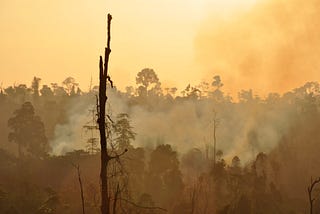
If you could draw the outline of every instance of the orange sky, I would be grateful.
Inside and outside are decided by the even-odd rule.
[[[34,75],[41,77],[45,83],[56,82],[61,83],[65,77],[72,76],[79,82],[82,88],[88,87],[91,76],[96,80],[98,75],[97,63],[99,55],[103,53],[105,42],[105,17],[107,12],[111,12],[114,18],[112,25],[112,37],[111,74],[119,87],[134,83],[136,73],[146,67],[154,68],[162,80],[166,80],[175,84],[177,79],[177,75],[182,74],[182,70],[186,72],[182,82],[187,82],[189,78],[195,76],[190,72],[193,65],[192,41],[195,31],[195,23],[196,17],[192,15],[197,12],[189,5],[185,8],[179,0],[174,3],[170,1],[148,1],[144,0],[126,1],[110,1],[64,0],[51,1],[47,0],[34,0],[30,1],[16,0],[0,0],[0,27],[1,31],[0,38],[0,83],[7,85],[17,83],[30,83]]]
[[[0,0],[0,84],[7,86],[15,83],[25,83],[29,84],[34,76],[41,77],[46,84],[53,82],[61,83],[66,77],[71,76],[77,80],[83,90],[87,90],[91,75],[97,84],[98,72],[98,56],[103,53],[105,42],[105,17],[107,12],[111,12],[113,16],[112,28],[111,55],[111,75],[119,88],[129,85],[134,85],[135,75],[145,67],[153,68],[164,85],[175,86],[182,90],[188,83],[196,84],[212,75],[216,74],[213,66],[207,65],[215,60],[209,53],[215,49],[204,39],[198,40],[204,33],[203,26],[207,26],[208,22],[214,25],[216,20],[225,20],[239,13],[249,11],[257,0],[159,0],[99,0],[95,1],[81,0],[32,0],[28,1],[20,0]],[[219,73],[224,80],[224,70]],[[219,62],[224,62],[224,59],[218,58]],[[233,82],[226,76],[226,81]],[[228,90],[228,83],[224,86]],[[199,60],[199,56],[205,60]],[[204,46],[206,51],[201,50]],[[259,91],[259,86],[255,86]]]

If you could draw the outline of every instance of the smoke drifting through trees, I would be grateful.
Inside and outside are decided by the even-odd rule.
[[[240,103],[232,103],[226,95],[224,98],[221,87],[217,92],[216,88],[201,90],[201,84],[197,89],[203,95],[193,93],[193,91],[181,93],[177,92],[175,99],[170,93],[152,94],[146,98],[144,94],[139,94],[142,87],[138,85],[135,87],[131,87],[136,94],[120,92],[112,89],[108,92],[110,111],[111,118],[115,121],[118,114],[125,113],[130,115],[131,124],[134,128],[134,132],[138,133],[133,145],[152,147],[164,142],[170,144],[179,151],[184,152],[194,148],[204,150],[207,144],[212,144],[213,140],[212,119],[214,115],[213,110],[218,113],[220,122],[216,138],[219,142],[217,150],[222,150],[226,158],[230,161],[234,155],[238,155],[243,161],[251,160],[259,151],[269,152],[277,145],[282,136],[287,130],[293,119],[292,115],[294,107],[286,103],[285,98],[289,102],[291,94],[287,93],[281,100],[280,95],[271,94],[265,99],[254,97],[250,91],[243,91],[239,92]],[[89,137],[83,127],[88,121],[92,120],[92,116],[88,111],[93,109],[95,100],[94,91],[78,96],[71,96],[51,114],[56,115],[64,114],[64,119],[54,125],[54,132],[50,133],[49,143],[52,149],[52,154],[60,155],[78,149],[84,149]],[[297,93],[306,93],[316,86],[308,83],[305,87],[296,90]],[[63,99],[59,97],[61,92],[56,91],[55,99]],[[40,96],[48,100],[45,94]],[[212,147],[209,154],[213,156]],[[216,77],[211,82],[216,83]],[[59,108],[61,112],[55,113]],[[99,137],[96,132],[94,137]],[[153,92],[154,88],[148,89]],[[46,115],[47,120],[51,119]],[[274,105],[271,109],[270,105]],[[155,86],[159,85],[160,81]]]
[[[236,13],[226,18],[222,18],[216,17],[214,12],[208,14],[208,18],[204,21],[196,37],[195,42],[196,54],[199,62],[206,70],[210,71],[209,76],[212,71],[223,75],[225,81],[233,94],[241,88],[253,88],[261,93],[266,94],[273,91],[284,92],[300,85],[307,81],[319,79],[319,70],[320,66],[319,62],[320,52],[319,1],[315,0],[302,1],[296,0],[260,0],[251,9],[241,13]]]
[[[239,102],[234,102],[223,93],[223,78],[213,76],[212,81],[194,86],[189,85],[180,93],[176,90],[162,90],[160,80],[152,77],[155,82],[133,86],[125,92],[109,88],[108,92],[110,112],[108,114],[116,127],[111,127],[111,140],[118,152],[125,147],[130,148],[121,165],[112,165],[115,175],[112,181],[111,195],[117,197],[116,209],[120,209],[120,204],[127,209],[145,209],[142,207],[155,207],[154,213],[159,208],[175,213],[180,212],[209,213],[225,210],[233,214],[237,208],[246,212],[251,206],[253,210],[266,208],[263,203],[268,204],[267,214],[277,209],[286,210],[303,210],[308,203],[306,191],[310,176],[318,176],[318,150],[319,104],[320,85],[313,81],[282,95],[271,93],[264,99],[253,95],[252,91],[239,91]],[[85,151],[87,140],[83,126],[93,118],[89,111],[94,107],[96,86],[90,92],[70,93],[56,83],[53,88],[41,84],[39,96],[33,96],[38,90],[31,90],[25,85],[6,88],[0,96],[3,133],[1,137],[2,147],[13,153],[17,153],[16,144],[10,143],[7,138],[9,131],[7,121],[13,117],[14,109],[20,109],[22,104],[29,100],[34,106],[34,114],[39,116],[44,125],[49,144],[55,157],[46,156],[41,159],[27,159],[25,168],[33,167],[33,175],[23,172],[25,181],[30,183],[35,182],[42,187],[49,181],[59,193],[63,192],[62,196],[52,191],[46,196],[32,196],[42,198],[42,204],[47,196],[53,200],[52,204],[45,203],[44,207],[51,206],[53,210],[62,210],[62,204],[74,201],[70,209],[82,211],[79,201],[79,185],[74,176],[74,168],[64,166],[74,160],[81,165],[81,173],[86,213],[92,210],[99,210],[98,181],[96,177],[98,156]],[[216,165],[213,169],[213,131],[212,122],[214,111],[218,113],[219,125],[216,134]],[[15,157],[1,149],[3,166],[14,166]],[[2,168],[7,175],[2,177],[1,182],[5,184],[15,176],[11,173],[7,172],[8,168]],[[41,170],[53,178],[46,177],[41,180],[38,176]],[[142,73],[156,75],[152,69],[145,69]],[[19,191],[4,184],[4,190]],[[23,209],[29,202],[24,202],[16,208]],[[39,204],[30,205],[30,210],[34,210]],[[2,196],[10,203],[15,200]],[[62,201],[59,206],[57,196]],[[74,185],[73,189],[68,188],[70,184]],[[153,188],[160,185],[160,190]],[[123,164],[125,171],[120,168]],[[274,202],[271,198],[278,198]]]
[[[11,86],[0,90],[0,213],[49,214],[88,213],[130,213],[153,214],[163,213],[222,214],[268,214],[272,213],[287,214],[304,214],[308,205],[310,213],[320,213],[319,183],[320,119],[320,85],[316,82],[309,82],[282,95],[274,93],[259,98],[252,90],[240,90],[236,100],[224,93],[224,78],[213,74],[209,81],[187,86],[181,91],[174,87],[163,88],[155,70],[146,68],[137,73],[135,86],[128,86],[125,92],[114,87],[107,72],[110,49],[110,28],[111,16],[108,14],[108,37],[104,64],[100,56],[100,86],[91,87],[89,92],[81,91],[75,79],[68,76],[61,84],[41,85],[41,78],[34,77],[30,87],[24,84]],[[236,71],[236,76],[226,75],[227,85],[235,78],[241,77],[239,85],[233,87],[261,84],[264,88],[283,90],[291,84],[296,84],[303,73],[305,78],[315,79],[314,71],[318,71],[319,44],[318,13],[320,3],[314,0],[303,3],[296,1],[272,0],[258,4],[253,12],[249,12],[216,27],[209,32],[200,33],[198,39],[199,54],[206,65],[208,59],[201,54],[207,54],[205,45],[210,44],[210,65],[216,66],[217,71]],[[98,139],[98,133],[94,132],[95,126],[85,126],[89,120],[98,118],[102,153],[95,153],[92,146],[88,147],[84,128],[90,128],[90,139]],[[255,79],[254,84],[247,84],[248,77]],[[292,77],[287,85],[281,85],[288,77]],[[211,64],[212,57],[218,61]]]

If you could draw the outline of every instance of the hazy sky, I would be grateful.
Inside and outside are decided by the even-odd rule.
[[[181,89],[190,82],[196,84],[206,77],[208,71],[195,60],[194,43],[201,22],[211,13],[223,16],[229,15],[241,8],[247,8],[256,0],[160,0],[98,0],[94,1],[82,0],[32,0],[28,1],[22,0],[0,0],[0,82],[5,86],[22,83],[30,84],[33,76],[41,77],[45,84],[53,82],[61,83],[67,76],[72,76],[79,82],[82,89],[87,89],[91,78],[97,83],[98,73],[98,56],[104,52],[106,28],[106,12],[113,14],[112,31],[111,75],[119,88],[134,84],[136,74],[145,67],[153,68],[158,74],[163,85],[177,86]]]
[[[94,1],[82,0],[29,0],[0,0],[0,86],[24,83],[30,84],[33,76],[41,77],[45,85],[54,82],[61,83],[66,77],[71,76],[77,80],[83,90],[87,90],[92,76],[94,85],[98,83],[98,55],[103,54],[106,41],[106,15],[109,11],[113,15],[110,71],[116,85],[121,89],[128,85],[135,85],[135,75],[144,68],[154,68],[164,86],[177,86],[181,91],[188,83],[197,84],[204,80],[211,82],[214,75],[220,75],[225,84],[223,90],[234,94],[241,89],[251,89],[263,95],[270,91],[283,92],[302,85],[307,81],[317,81],[320,77],[320,19],[320,2],[316,0],[301,1],[297,0],[140,0],[98,0]]]

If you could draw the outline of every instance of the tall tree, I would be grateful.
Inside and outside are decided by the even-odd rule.
[[[112,16],[108,13],[107,32],[107,46],[105,49],[105,62],[103,66],[103,59],[101,55],[100,57],[99,68],[100,72],[99,79],[100,77],[99,92],[99,102],[97,106],[98,108],[98,122],[100,134],[101,158],[101,167],[100,171],[101,187],[101,214],[108,214],[110,209],[110,200],[108,196],[108,188],[107,169],[108,163],[110,158],[107,152],[107,143],[105,127],[106,126],[105,119],[105,111],[107,98],[106,93],[106,88],[108,77],[108,68],[109,56],[111,52],[110,45],[110,28]]]
[[[114,126],[115,132],[117,134],[116,141],[120,150],[123,150],[130,147],[130,141],[135,139],[135,137],[136,133],[133,132],[133,128],[130,124],[129,117],[129,115],[125,113],[120,113],[122,114],[117,115],[117,120]]]
[[[213,124],[213,145],[214,143],[213,148],[213,158],[214,168],[216,164],[217,146],[217,142],[216,135],[217,129],[219,125],[220,121],[217,116],[217,112],[215,110],[213,113],[213,122],[212,120]]]
[[[34,78],[32,82],[32,87],[33,95],[34,99],[37,99],[38,98],[40,94],[39,95],[39,90],[41,78],[35,77]]]
[[[100,181],[101,179],[101,214],[110,214],[110,200],[108,182],[108,175],[107,177],[108,169],[108,164],[113,158],[118,158],[126,152],[127,152],[127,149],[119,155],[113,155],[113,156],[109,154],[107,148],[106,125],[106,102],[108,98],[106,94],[107,84],[108,81],[113,89],[113,83],[108,73],[108,69],[109,57],[111,52],[110,45],[111,36],[110,35],[110,31],[112,16],[108,13],[107,20],[107,47],[105,48],[105,52],[104,65],[103,62],[103,58],[104,57],[100,56],[99,65],[99,73],[100,73],[99,77],[100,81],[99,86],[99,94],[97,106],[98,118],[97,122],[99,127],[100,136],[101,156]]]
[[[157,75],[154,70],[149,68],[145,68],[138,73],[136,79],[136,83],[138,86],[138,92],[139,96],[145,97],[150,95],[150,93],[154,95],[159,95],[161,92],[161,84]]]
[[[14,116],[8,120],[8,125],[11,130],[8,137],[11,142],[17,143],[18,147],[18,153],[20,158],[23,154],[22,148],[24,148],[31,154],[36,157],[42,157],[46,155],[49,149],[47,142],[47,138],[46,138],[44,125],[40,118],[35,115],[34,108],[30,102],[25,102],[19,109],[14,112]]]
[[[54,94],[50,87],[47,85],[43,85],[41,89],[40,88],[40,92],[42,96],[42,97],[49,98],[53,98]]]
[[[219,75],[217,75],[212,78],[214,79],[211,85],[216,88],[215,89],[211,94],[212,98],[217,102],[219,102],[223,101],[223,92],[219,89],[224,86],[223,85],[223,84]]]
[[[86,143],[87,143],[86,147],[88,152],[92,155],[95,154],[100,151],[98,147],[98,142],[99,142],[97,137],[95,137],[95,132],[97,131],[98,127],[96,123],[96,113],[95,109],[90,109],[89,111],[92,117],[92,120],[90,121],[85,125],[82,127],[87,131],[85,132],[89,132],[90,136]]]
[[[79,85],[73,77],[69,77],[65,79],[62,83],[62,84],[64,87],[64,88],[68,95],[75,95],[76,93],[76,87],[77,89]]]
[[[160,203],[165,206],[170,207],[175,198],[182,192],[183,188],[182,174],[179,168],[179,163],[178,156],[177,152],[173,150],[171,146],[167,144],[166,145],[160,144],[152,151],[150,155],[149,166],[149,171],[146,176],[146,186],[149,193]],[[157,188],[153,187],[157,186]]]

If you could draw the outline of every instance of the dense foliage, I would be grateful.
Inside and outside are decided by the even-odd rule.
[[[188,85],[179,95],[176,88],[162,88],[158,77],[152,69],[144,69],[136,75],[137,86],[126,87],[126,93],[112,88],[109,96],[107,129],[108,139],[112,142],[110,150],[115,154],[121,153],[125,148],[129,151],[120,159],[114,159],[110,165],[110,181],[113,209],[119,213],[162,213],[166,210],[171,213],[223,213],[227,214],[244,213],[305,213],[305,209],[308,205],[306,190],[311,176],[319,176],[320,127],[320,85],[313,81],[282,95],[271,93],[265,98],[254,95],[251,89],[239,91],[237,101],[233,101],[231,97],[223,93],[223,84],[220,76],[214,76],[212,82],[204,82],[196,86]],[[61,84],[41,85],[40,78],[35,77],[30,88],[22,84],[1,89],[0,98],[0,146],[0,213],[81,213],[80,191],[74,163],[80,167],[84,190],[86,213],[99,213],[99,151],[96,144],[95,121],[95,103],[96,87],[92,87],[89,92],[82,92],[74,79],[69,77]],[[213,155],[212,128],[213,115],[217,115],[219,122],[217,129],[217,152]],[[320,212],[320,202],[317,198],[315,202],[315,212]],[[217,163],[212,163],[215,154]]]

